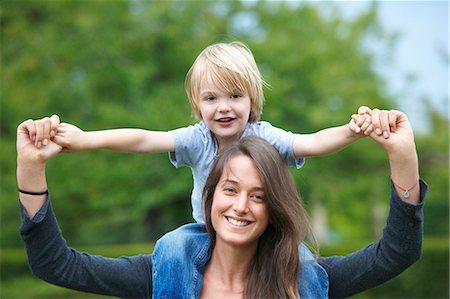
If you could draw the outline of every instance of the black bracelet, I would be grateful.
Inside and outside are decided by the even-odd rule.
[[[22,190],[19,187],[18,191],[21,193],[29,195],[48,195],[48,189],[42,192],[33,192]]]

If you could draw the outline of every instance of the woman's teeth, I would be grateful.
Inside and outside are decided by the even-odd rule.
[[[243,221],[237,220],[233,218],[229,217],[227,217],[228,222],[229,222],[234,225],[237,226],[238,226],[242,227],[247,225],[251,222],[247,221]]]

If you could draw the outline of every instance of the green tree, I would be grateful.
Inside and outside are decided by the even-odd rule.
[[[14,141],[16,124],[27,118],[37,118],[54,113],[86,130],[120,127],[138,127],[156,130],[166,130],[194,123],[183,88],[184,76],[198,53],[208,44],[218,41],[240,40],[248,44],[253,51],[265,78],[272,86],[266,90],[266,102],[263,119],[288,130],[306,133],[347,122],[361,104],[383,108],[396,108],[396,100],[387,93],[383,79],[374,70],[372,53],[363,46],[365,38],[375,38],[389,42],[391,37],[384,34],[377,23],[376,6],[353,21],[344,20],[337,14],[325,17],[312,5],[283,2],[169,1],[3,1],[1,13],[2,61],[2,98],[1,125],[2,157],[2,198],[16,198]],[[167,160],[167,155],[130,155],[98,151],[60,156],[49,164],[49,179],[53,202],[66,236],[75,243],[128,242],[153,239],[184,222],[191,221],[189,200],[192,183],[189,169],[175,170]],[[376,218],[372,222],[374,205],[387,208],[388,170],[385,155],[369,140],[363,140],[339,153],[328,157],[309,159],[302,170],[293,171],[304,199],[310,208],[315,202],[322,202],[329,211],[330,225],[337,240],[364,238],[375,235]],[[418,138],[418,153],[424,152],[423,170],[432,169],[440,174],[436,181],[430,176],[435,196],[442,199],[428,203],[428,208],[438,214],[434,221],[448,224],[448,214],[444,213],[448,196],[448,171],[441,162],[447,160],[448,137],[436,137],[445,134],[445,130]],[[17,232],[17,202],[5,199],[1,204],[2,244],[19,243]],[[427,233],[448,234],[448,226],[438,228],[428,227]],[[445,128],[449,121],[434,116],[435,124]],[[426,157],[439,157],[439,163],[428,166],[435,159]]]

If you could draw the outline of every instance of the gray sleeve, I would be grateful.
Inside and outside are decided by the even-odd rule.
[[[329,294],[330,298],[341,298],[350,296],[381,284],[401,273],[418,260],[420,259],[422,252],[423,224],[423,209],[428,187],[424,181],[420,180],[420,203],[416,206],[405,202],[398,197],[391,182],[390,208],[386,224],[381,239],[377,242],[370,245],[365,248],[346,256],[321,257],[318,261],[326,270],[329,276],[330,284]]]
[[[273,126],[269,123],[264,121],[260,121],[262,122],[257,123],[255,129],[257,135],[263,138],[273,145],[278,151],[282,157],[287,163],[290,166],[296,167],[298,169],[304,165],[305,161],[305,157],[295,157],[293,148],[295,136],[293,133]]]
[[[173,135],[175,142],[175,152],[169,152],[169,158],[171,162],[175,167],[188,166],[190,167],[196,164],[199,159],[204,147],[206,141],[206,137],[200,124],[196,124],[183,128],[176,129],[169,132]]]
[[[150,298],[152,285],[151,268],[151,255],[141,255],[129,257],[109,258],[83,253],[67,246],[52,210],[49,197],[46,202],[38,213],[33,219],[29,219],[21,204],[22,220],[20,231],[21,236],[25,243],[30,268],[34,275],[41,279],[53,284],[76,290],[105,295],[127,298]]]

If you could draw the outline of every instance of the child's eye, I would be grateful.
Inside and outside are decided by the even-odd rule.
[[[242,95],[240,94],[235,94],[231,95],[231,98],[234,99],[238,99],[242,97]]]
[[[208,96],[204,98],[204,101],[212,101],[216,99],[214,96]]]

